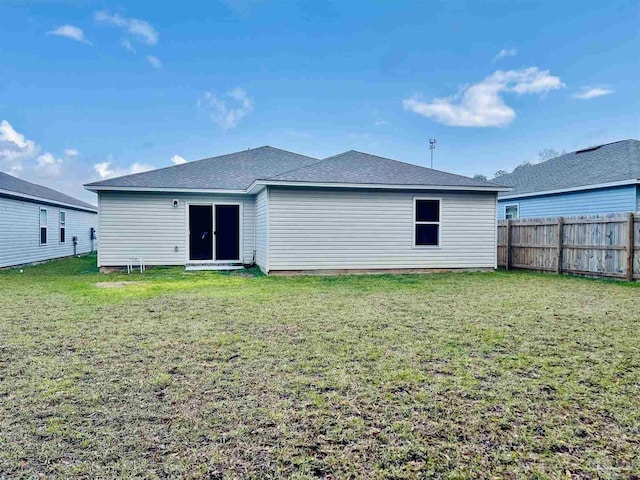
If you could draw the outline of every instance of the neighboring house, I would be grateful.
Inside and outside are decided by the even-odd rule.
[[[523,218],[632,212],[640,210],[640,141],[629,139],[576,151],[533,165],[518,167],[514,172],[495,178],[496,182],[513,187],[512,191],[499,193],[499,218]]]
[[[22,180],[7,174],[0,172],[0,267],[4,267],[31,263],[88,252],[94,248],[94,242],[90,236],[97,226],[97,209],[91,205],[52,189]]]
[[[256,263],[263,272],[401,269],[493,269],[496,265],[496,213],[498,185],[363,153],[351,151],[321,160],[267,146],[142,173],[91,183],[84,187],[98,194],[100,248],[97,261],[101,267],[124,266],[130,258],[142,257],[147,265],[208,265],[212,268]]]

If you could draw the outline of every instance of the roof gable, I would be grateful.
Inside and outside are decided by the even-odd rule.
[[[513,191],[503,194],[511,197],[531,193],[571,189],[593,185],[605,184],[635,179],[640,179],[640,141],[630,139],[572,152],[534,165],[517,167],[512,173],[495,178],[499,183],[512,187]]]
[[[50,202],[67,206],[72,206],[89,210],[96,211],[96,207],[92,205],[53,189],[23,180],[0,171],[0,190],[10,195],[14,194],[19,197],[28,197],[39,200],[40,199]]]

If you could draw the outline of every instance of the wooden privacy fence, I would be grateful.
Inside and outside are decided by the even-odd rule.
[[[513,268],[554,272],[559,274],[567,273],[617,278],[629,281],[640,278],[640,214],[630,213],[592,216],[526,219],[498,221],[498,265],[509,269]]]

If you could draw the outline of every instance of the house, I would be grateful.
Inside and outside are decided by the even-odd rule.
[[[496,225],[497,193],[505,188],[494,184],[355,151],[346,152],[322,160],[266,146],[146,172],[90,183],[84,187],[98,194],[100,248],[97,261],[101,267],[125,266],[129,259],[142,257],[146,265],[185,265],[193,269],[203,265],[218,268],[256,263],[264,273],[303,271],[354,271],[446,269],[493,269],[496,265]]]
[[[513,187],[512,191],[499,193],[499,219],[505,219],[614,213],[640,211],[640,141],[630,139],[579,150],[533,165],[519,167],[512,173],[498,177],[494,180],[501,184]]]
[[[97,224],[97,209],[89,204],[52,189],[22,180],[0,171],[0,267],[4,267],[38,262],[92,251],[95,247],[93,238]]]

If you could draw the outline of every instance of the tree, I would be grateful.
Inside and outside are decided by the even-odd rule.
[[[562,150],[562,152],[556,150],[552,148],[544,148],[538,152],[538,159],[540,162],[544,161],[563,155],[567,153],[566,150]]]
[[[508,172],[504,170],[499,170],[495,172],[494,177],[495,178],[503,176],[507,174],[508,174]]]
[[[528,167],[534,165],[529,161],[524,161],[515,168],[514,171],[519,170],[517,169]]]
[[[474,179],[479,180],[488,180],[486,176],[482,174],[475,174],[473,177]]]

